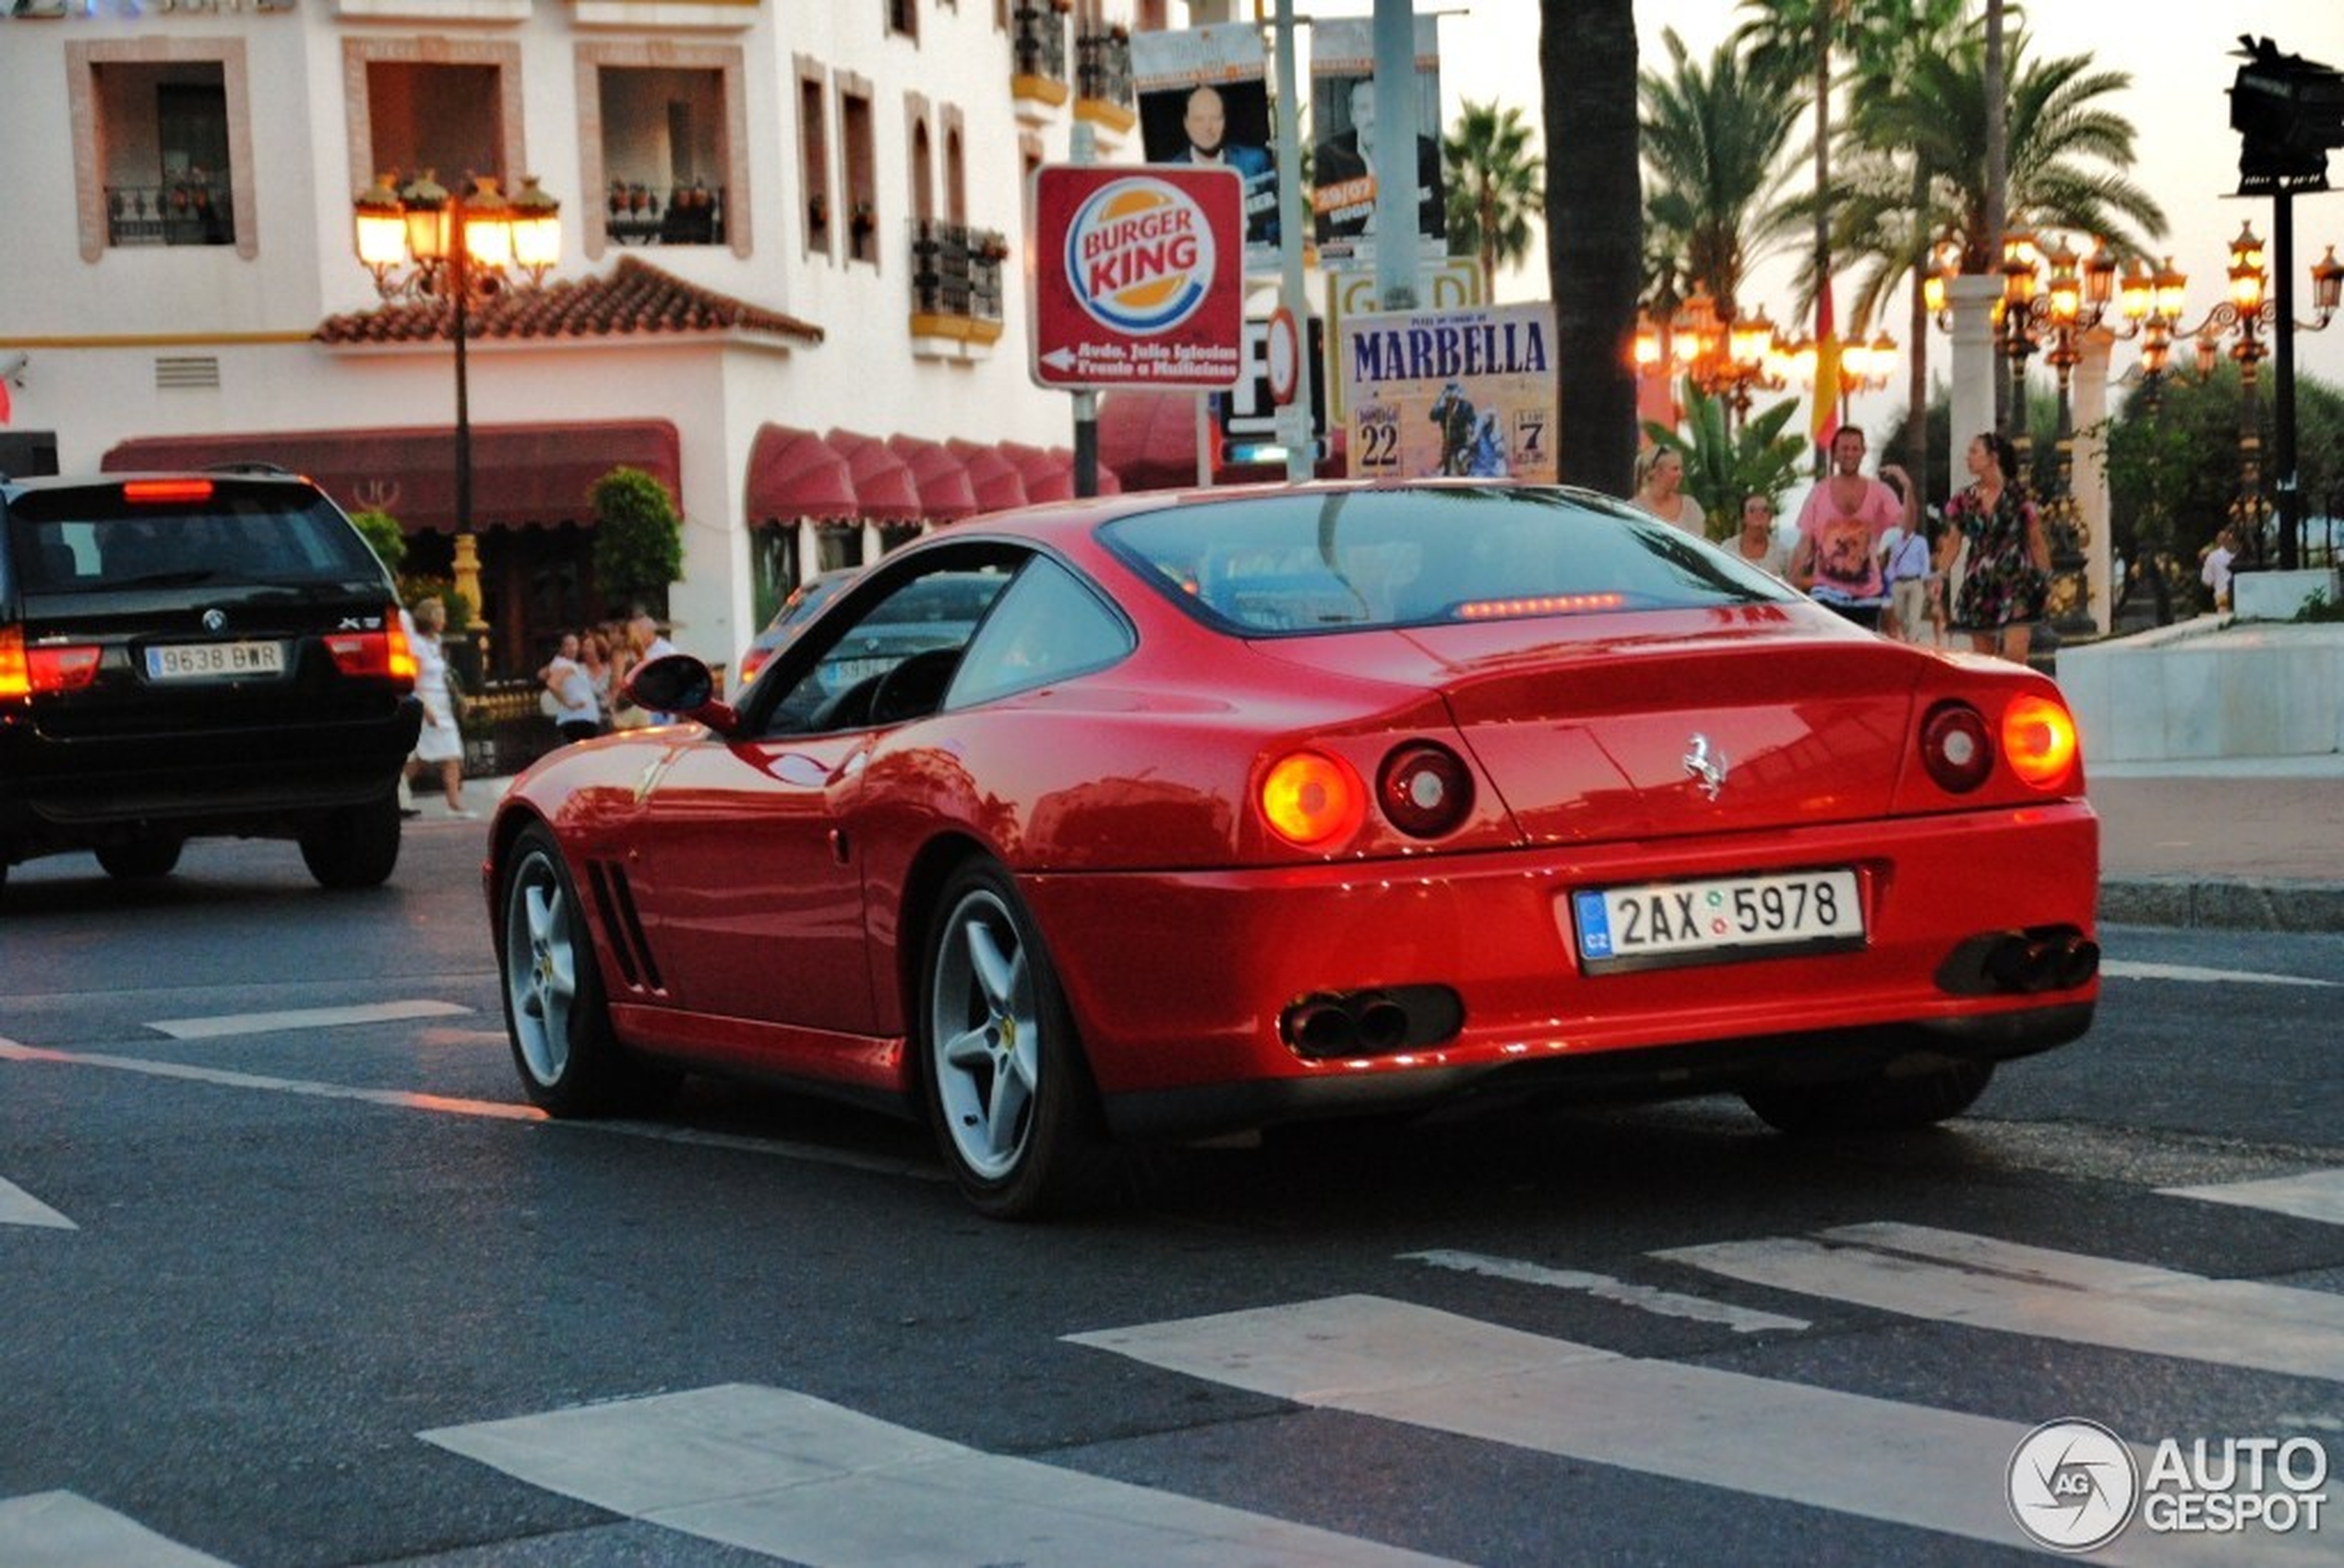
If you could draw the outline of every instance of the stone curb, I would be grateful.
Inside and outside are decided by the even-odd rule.
[[[2099,889],[2099,919],[2106,924],[2300,932],[2344,931],[2344,884],[2287,880],[2242,880],[2174,874],[2103,879]]]

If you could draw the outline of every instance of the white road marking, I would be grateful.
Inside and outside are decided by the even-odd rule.
[[[185,1548],[149,1530],[130,1519],[70,1492],[54,1490],[0,1500],[0,1561],[12,1568],[88,1568],[100,1563],[108,1568],[230,1568],[222,1560]]]
[[[2105,978],[2161,980],[2190,983],[2234,983],[2334,988],[2339,982],[2298,976],[2194,966],[2117,960],[2103,960],[2099,973]]]
[[[1068,1336],[1167,1370],[1316,1406],[1340,1409],[1539,1452],[2003,1545],[2025,1544],[2007,1506],[2003,1478],[2013,1453],[2032,1425],[1784,1382],[1724,1370],[1636,1359],[1382,1298],[1350,1296]],[[2134,1532],[2093,1556],[2099,1563],[2234,1562],[2235,1543]],[[2271,1560],[2334,1561],[2276,1537]]]
[[[1722,1324],[1738,1333],[1805,1330],[1812,1325],[1806,1320],[1737,1307],[1705,1299],[1626,1283],[1601,1274],[1555,1269],[1527,1262],[1445,1249],[1400,1255],[1401,1261],[1416,1261],[1443,1268],[1544,1287],[1583,1291],[1600,1299],[1659,1314]]]
[[[986,1563],[1094,1568],[1102,1562],[1203,1567],[1235,1562],[1302,1568],[1441,1563],[1436,1559],[1346,1536],[1036,1462],[987,1454],[790,1391],[736,1383],[425,1432],[425,1440],[538,1486],[652,1525],[823,1568],[959,1568]]]
[[[1777,1238],[1668,1250],[1651,1254],[1752,1283],[1928,1320],[2291,1375],[2344,1380],[2344,1296],[2249,1281],[2225,1280],[1920,1227],[1882,1222],[1827,1230],[1817,1239]]]
[[[191,1064],[93,1053],[79,1053],[27,1046],[0,1036],[0,1060],[99,1068],[228,1087],[355,1101],[400,1108],[513,1121],[547,1121],[545,1113],[528,1104],[487,1101],[405,1091],[368,1088],[242,1072]],[[932,1181],[951,1179],[939,1167],[783,1140],[760,1138],[643,1122],[593,1120],[562,1122],[568,1131],[776,1155],[804,1162]]]
[[[2324,1169],[2289,1177],[2255,1179],[2229,1183],[2159,1189],[2161,1194],[2254,1208],[2329,1224],[2344,1225],[2344,1169]]]
[[[468,1014],[472,1009],[445,1001],[416,999],[372,1004],[155,1021],[146,1026],[171,1037],[192,1040],[253,1034]]]
[[[0,1178],[0,1224],[13,1224],[66,1229],[78,1229],[72,1221],[57,1211],[42,1203],[4,1178]]]

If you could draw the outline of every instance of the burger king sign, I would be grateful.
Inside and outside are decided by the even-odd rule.
[[[1241,179],[1230,169],[1088,164],[1044,166],[1035,173],[1032,376],[1039,386],[1064,389],[1154,388],[1222,389],[1234,385],[1244,369]]]

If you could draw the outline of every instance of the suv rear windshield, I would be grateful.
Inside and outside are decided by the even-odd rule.
[[[1125,516],[1102,526],[1101,539],[1199,618],[1245,635],[1312,633],[1527,616],[1723,606],[1797,598],[1782,582],[1646,515],[1598,497],[1557,489],[1454,486],[1302,493],[1193,503]]]
[[[128,500],[121,485],[28,493],[10,505],[6,542],[18,585],[27,594],[99,592],[178,585],[373,581],[382,569],[360,535],[335,509],[306,485],[221,484],[184,500]]]

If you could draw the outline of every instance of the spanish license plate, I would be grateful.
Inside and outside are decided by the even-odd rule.
[[[1858,880],[1853,870],[1845,868],[1576,891],[1571,898],[1581,965],[1589,972],[1731,961],[1859,947],[1866,936]]]
[[[283,644],[276,641],[243,641],[150,646],[146,651],[147,674],[150,679],[166,680],[215,678],[281,674],[284,668]]]
[[[821,668],[821,678],[826,693],[842,691],[864,679],[891,668],[899,662],[899,658],[882,655],[840,659],[829,662]]]

